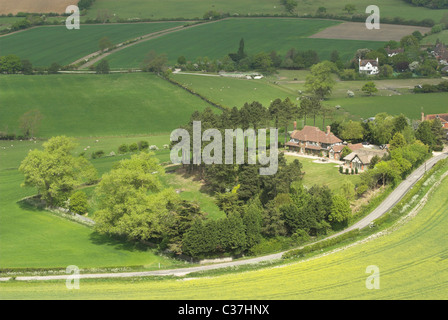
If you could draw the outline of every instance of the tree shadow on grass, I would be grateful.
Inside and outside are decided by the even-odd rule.
[[[105,235],[100,234],[94,230],[89,236],[91,242],[96,245],[103,245],[110,246],[117,250],[123,250],[133,252],[144,252],[152,249],[148,246],[139,242],[130,241],[123,237],[116,237]]]

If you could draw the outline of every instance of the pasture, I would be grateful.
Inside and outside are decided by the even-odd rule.
[[[76,265],[82,268],[101,268],[121,266],[156,269],[160,263],[165,267],[179,265],[178,261],[165,258],[146,248],[141,248],[132,244],[98,235],[85,226],[69,221],[45,211],[23,204],[18,200],[36,193],[33,188],[22,188],[23,176],[17,169],[29,150],[41,147],[39,142],[35,143],[28,141],[0,141],[0,205],[1,209],[0,220],[0,257],[1,255],[0,269],[21,268],[65,268],[69,265]]]
[[[12,75],[0,77],[0,98],[2,105],[0,112],[0,129],[20,134],[19,125],[19,119],[27,110],[38,109],[44,117],[40,126],[38,136],[46,138],[56,135],[62,134],[79,137],[91,137],[145,134],[168,133],[186,123],[194,110],[203,110],[208,104],[199,98],[190,94],[184,90],[152,74],[144,73],[133,74],[83,75],[65,75],[31,76]]]
[[[435,45],[437,41],[438,40],[446,45],[448,45],[448,30],[443,30],[442,32],[429,35],[423,38],[421,42],[423,44],[428,44]]]
[[[194,61],[199,57],[207,57],[211,59],[221,59],[230,53],[237,51],[240,39],[244,37],[245,45],[245,51],[249,54],[255,54],[261,52],[270,52],[274,50],[283,55],[291,48],[303,51],[308,50],[316,50],[321,60],[328,59],[333,50],[338,50],[342,59],[349,60],[357,49],[365,47],[375,49],[381,46],[385,43],[378,41],[346,40],[332,39],[311,39],[310,36],[326,28],[341,23],[336,21],[311,19],[286,19],[264,18],[240,19],[233,18],[198,26],[165,35],[159,38],[143,42],[110,55],[108,59],[112,68],[138,68],[149,51],[153,50],[159,53],[166,53],[170,64],[174,64],[179,56],[183,55],[190,61]]]
[[[448,275],[448,271],[444,262],[447,256],[447,239],[444,232],[448,226],[448,200],[444,195],[448,193],[448,178],[445,178],[420,212],[406,223],[395,228],[394,232],[374,238],[369,241],[342,249],[332,254],[315,257],[302,261],[289,263],[279,267],[200,278],[158,280],[154,279],[81,280],[81,290],[66,290],[65,280],[46,282],[10,282],[0,284],[3,296],[10,299],[18,298],[43,299],[211,299],[285,299],[445,299],[448,285],[444,280]],[[366,282],[371,273],[366,271],[368,266],[378,266],[380,279],[380,290],[370,290],[366,288]]]
[[[130,19],[141,18],[149,18],[154,19],[183,17],[184,18],[202,18],[205,12],[212,10],[233,15],[280,14],[285,14],[286,10],[278,1],[266,0],[250,0],[234,1],[216,0],[212,3],[199,0],[189,1],[189,5],[185,6],[181,0],[166,0],[162,3],[155,0],[134,0],[130,1],[120,0],[96,0],[90,10],[88,11],[87,18],[95,19],[98,13],[106,12],[110,15],[111,19],[118,18]],[[380,13],[382,17],[394,18],[398,16],[404,19],[421,20],[427,18],[433,19],[438,22],[448,10],[434,10],[410,5],[401,0],[378,0],[374,3],[380,8]],[[355,4],[355,13],[359,14],[363,14],[368,6],[372,4],[370,0],[359,0],[355,2],[351,0],[332,0],[334,1],[320,0],[313,1],[305,0],[298,0],[298,5],[296,11],[300,15],[314,15],[319,7],[325,7],[327,13],[342,15],[348,14],[343,10],[346,4]]]
[[[448,93],[432,93],[430,94],[410,94],[387,96],[358,97],[350,98],[337,98],[328,100],[326,104],[330,106],[340,105],[345,112],[356,119],[362,118],[365,119],[372,117],[381,112],[385,112],[391,115],[398,115],[402,113],[412,120],[420,120],[422,110],[425,114],[444,113],[448,112]]]
[[[65,26],[45,26],[34,28],[13,34],[5,35],[0,37],[0,56],[11,54],[15,54],[21,58],[30,60],[34,66],[49,66],[55,62],[61,65],[69,64],[75,61],[99,50],[99,41],[104,37],[108,37],[113,44],[118,44],[125,41],[137,38],[144,35],[171,28],[185,24],[181,22],[155,22],[152,23],[110,24],[87,25],[83,23],[79,30],[68,30]]]

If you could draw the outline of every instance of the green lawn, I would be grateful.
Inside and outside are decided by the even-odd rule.
[[[199,0],[190,0],[186,6],[184,1],[176,0],[166,0],[162,2],[154,0],[96,0],[88,13],[86,18],[96,18],[99,11],[108,10],[112,20],[115,18],[149,18],[154,19],[183,17],[186,18],[202,18],[205,12],[212,10],[225,13],[236,14],[282,14],[286,13],[285,9],[278,1],[268,0],[250,0],[234,1],[216,0],[212,2],[207,2]],[[433,10],[420,7],[412,6],[401,0],[377,0],[374,4],[380,8],[380,12],[383,17],[389,17],[393,18],[399,16],[405,19],[410,19],[421,20],[426,18],[430,18],[438,22],[448,10]],[[319,7],[325,7],[328,13],[342,15],[347,13],[343,10],[346,4],[355,4],[356,9],[355,13],[364,14],[367,6],[373,4],[368,0],[360,0],[356,1],[348,0],[317,0],[313,1],[305,0],[298,0],[297,12],[301,15],[310,14],[314,14]]]
[[[262,18],[254,18],[252,19],[228,19],[183,30],[155,39],[143,42],[110,55],[108,59],[112,68],[120,68],[139,67],[144,58],[149,51],[154,50],[158,53],[166,53],[170,63],[176,63],[178,57],[182,55],[191,61],[195,61],[198,57],[207,57],[211,59],[220,59],[232,52],[236,52],[241,38],[245,39],[245,51],[249,53],[270,52],[274,50],[281,54],[285,54],[290,49],[305,50],[312,49],[317,51],[321,60],[328,59],[333,50],[338,50],[342,59],[350,59],[357,49],[366,47],[374,49],[382,46],[384,42],[368,41],[325,39],[312,39],[308,37],[325,28],[339,24],[341,22],[326,20],[288,19]]]
[[[339,171],[338,165],[334,163],[314,163],[315,159],[286,155],[287,162],[290,162],[296,159],[299,160],[303,167],[302,170],[305,174],[303,179],[303,183],[306,187],[310,188],[314,185],[326,185],[332,190],[337,192],[342,183],[346,180],[350,181],[355,185],[361,181],[359,175],[350,175],[340,174]]]
[[[41,76],[1,75],[0,80],[0,101],[2,101],[0,109],[0,129],[20,134],[19,125],[19,118],[26,112],[32,109],[38,109],[44,116],[38,135],[40,137],[49,137],[62,134],[79,137],[90,137],[144,134],[168,133],[186,123],[194,110],[203,110],[208,104],[199,98],[174,85],[152,74],[144,73],[132,74],[88,75],[59,75]]]
[[[69,30],[64,26],[44,26],[0,37],[0,56],[11,54],[17,55],[22,59],[27,59],[31,61],[34,66],[49,66],[54,62],[64,65],[69,64],[83,57],[99,50],[99,40],[107,36],[114,45],[147,34],[185,24],[181,22],[164,22],[162,23],[141,23],[105,25],[87,25],[81,24],[80,30]]]
[[[188,281],[170,280],[94,280],[80,280],[80,290],[66,290],[65,280],[49,282],[12,282],[0,284],[3,297],[10,299],[143,299],[215,299],[219,300],[238,299],[362,299],[370,300],[375,299],[446,299],[448,272],[446,265],[447,252],[448,202],[448,178],[436,189],[423,209],[415,217],[391,233],[328,255],[299,262],[294,262],[280,267],[194,279]],[[380,289],[370,290],[366,288],[366,282],[371,273],[366,271],[368,266],[375,266],[379,269]]]

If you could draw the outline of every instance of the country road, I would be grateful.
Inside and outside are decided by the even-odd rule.
[[[362,229],[368,226],[374,221],[386,213],[400,201],[418,181],[422,178],[426,171],[430,169],[439,161],[448,158],[448,153],[446,152],[437,155],[428,160],[411,174],[408,178],[401,182],[399,186],[375,209],[368,215],[356,223],[340,232],[319,241],[323,241],[343,234],[356,229]],[[140,272],[111,273],[93,274],[80,274],[79,279],[104,278],[116,278],[135,277],[158,276],[183,276],[190,273],[244,265],[281,259],[282,256],[287,251],[254,258],[252,258],[223,263],[185,268]],[[67,275],[55,275],[51,276],[26,276],[16,277],[15,280],[21,281],[56,280],[67,279]],[[0,281],[7,281],[11,278],[0,278]]]

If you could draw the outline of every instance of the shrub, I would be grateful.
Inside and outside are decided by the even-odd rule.
[[[349,170],[350,169],[346,168],[345,173],[346,174],[348,175],[349,174]]]
[[[141,150],[147,150],[149,147],[149,143],[146,141],[140,141],[138,144],[138,149]]]
[[[118,151],[119,154],[124,154],[128,152],[129,152],[129,148],[128,145],[124,144],[123,144],[119,146]]]
[[[86,193],[82,191],[77,191],[70,197],[69,210],[72,212],[79,214],[85,214],[88,210],[88,201]]]
[[[98,150],[100,151],[97,151],[93,153],[92,153],[91,157],[93,158],[91,159],[95,159],[103,157],[105,153],[103,150]]]
[[[341,166],[339,166],[339,173],[341,173],[342,175],[343,171],[343,167]]]
[[[129,150],[131,152],[135,152],[139,150],[139,148],[137,144],[138,143],[132,143],[131,145],[130,143]]]

